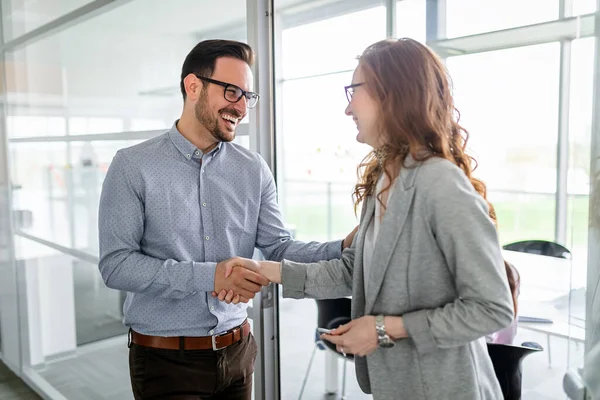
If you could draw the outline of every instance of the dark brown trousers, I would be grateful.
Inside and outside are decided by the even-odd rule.
[[[167,400],[250,400],[252,392],[252,377],[257,350],[257,345],[251,333],[238,342],[222,350],[167,350],[141,346],[131,343],[129,355],[130,376],[134,396],[136,400],[162,399]]]

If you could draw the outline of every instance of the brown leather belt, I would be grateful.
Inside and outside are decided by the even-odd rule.
[[[178,350],[208,350],[206,349],[218,350],[223,349],[238,342],[243,338],[247,337],[250,332],[250,325],[247,320],[239,326],[219,335],[199,337],[167,337],[153,336],[141,334],[131,330],[131,342],[141,346],[163,349]]]

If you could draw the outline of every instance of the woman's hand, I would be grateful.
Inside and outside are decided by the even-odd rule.
[[[354,354],[358,356],[366,356],[374,352],[378,347],[378,338],[375,326],[375,316],[363,316],[337,328],[330,333],[321,335],[322,339],[327,340],[336,345],[337,350],[345,354]]]

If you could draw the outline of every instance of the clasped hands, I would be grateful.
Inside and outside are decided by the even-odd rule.
[[[258,261],[239,257],[235,257],[218,263],[215,275],[215,290],[212,295],[229,304],[248,303],[262,287],[267,285],[271,282],[281,283],[280,262],[264,261]],[[375,351],[378,346],[377,336],[375,328],[375,316],[364,316],[340,326],[329,334],[320,335],[322,338],[335,344],[338,350],[343,353],[354,354],[360,356],[365,356]]]
[[[271,282],[281,283],[279,268],[280,268],[280,262],[262,261],[258,261],[241,257],[234,257],[218,263],[216,268],[214,290],[212,293],[213,297],[217,297],[228,304],[231,303],[236,304],[241,302],[246,303],[255,296],[255,294]]]
[[[281,265],[279,262],[267,261],[258,261],[241,257],[234,257],[218,263],[215,274],[215,283],[212,295],[227,303],[232,303],[236,304],[240,302],[247,303],[250,299],[254,298],[255,294],[271,282],[281,283]],[[358,230],[359,226],[356,226],[346,237],[342,242],[342,250],[350,247]]]

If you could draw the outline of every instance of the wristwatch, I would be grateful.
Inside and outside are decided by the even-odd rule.
[[[384,315],[377,315],[375,320],[376,324],[376,330],[378,337],[378,343],[381,348],[389,348],[394,347],[395,343],[386,332],[384,319]]]

